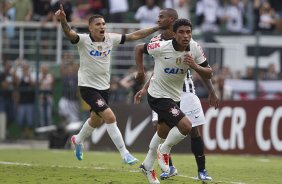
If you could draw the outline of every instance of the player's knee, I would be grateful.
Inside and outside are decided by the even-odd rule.
[[[157,131],[157,127],[158,121],[152,121],[153,126],[153,130],[156,131]]]
[[[91,117],[88,122],[89,122],[89,124],[90,126],[95,128],[99,127],[104,123],[103,119],[97,116],[91,116]]]
[[[177,126],[181,134],[186,135],[188,135],[190,132],[192,128],[192,124],[190,120],[188,118],[184,117],[183,117],[178,124],[178,126]]]
[[[191,131],[190,132],[190,137],[192,138],[196,138],[201,136],[201,135],[198,128],[196,127],[192,127]]]
[[[112,123],[116,122],[116,117],[115,115],[110,108],[107,108],[107,109],[100,113],[99,113],[101,117],[105,120],[106,123]]]

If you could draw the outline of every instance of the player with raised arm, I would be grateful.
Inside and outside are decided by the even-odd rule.
[[[196,96],[193,82],[191,72],[189,69],[187,75],[184,81],[183,91],[181,97],[180,109],[191,119],[192,123],[192,129],[190,133],[191,141],[191,149],[195,157],[197,165],[197,171],[199,180],[210,180],[213,178],[209,177],[205,168],[205,164],[204,145],[199,131],[198,126],[205,123],[205,119],[201,104],[199,98]],[[159,35],[156,36],[151,39],[151,42],[168,40],[173,39],[174,34],[172,28],[173,22],[178,18],[177,13],[174,9],[167,8],[160,11],[159,16],[158,24],[163,28],[163,32]],[[202,78],[209,90],[209,100],[210,106],[218,107],[219,103],[218,97],[216,96],[211,80],[203,77]],[[169,158],[170,173],[163,172],[160,176],[161,179],[165,179],[177,175],[177,169],[173,164],[171,158]],[[159,138],[155,135],[151,143],[157,143],[150,145],[150,149],[147,155],[148,160],[153,157],[156,152],[159,140],[153,140]],[[143,88],[135,95],[135,103],[139,103],[142,96],[147,93],[150,81],[147,81]],[[136,60],[143,60],[142,51],[144,47],[144,44],[140,44],[136,46]],[[158,115],[153,110],[152,117],[152,121],[155,128],[158,121]],[[204,54],[200,48],[202,55],[199,59],[205,58]],[[207,64],[205,67],[209,67]]]
[[[158,41],[147,44],[145,44],[144,48],[139,50],[137,46],[136,54],[142,55],[143,53],[147,53],[153,57],[155,62],[153,78],[152,76],[148,90],[148,102],[150,106],[158,115],[158,119],[157,132],[151,140],[148,153],[143,163],[140,168],[150,183],[159,183],[154,170],[153,169],[153,164],[156,157],[156,150],[158,154],[158,162],[162,170],[166,173],[170,173],[170,168],[168,164],[169,154],[172,147],[178,143],[188,135],[192,128],[192,123],[179,108],[180,102],[180,95],[183,88],[183,83],[189,68],[193,69],[205,78],[212,78],[212,69],[209,67],[204,67],[209,64],[206,62],[205,58],[197,59],[201,53],[200,54],[198,44],[192,40],[192,25],[190,21],[186,19],[177,19],[173,25],[173,31],[175,34],[175,38],[167,41]],[[143,60],[139,60],[136,56],[137,72],[137,78],[140,79],[144,78]],[[146,92],[137,94],[139,100]],[[163,140],[165,142],[158,147],[158,150],[157,147]]]
[[[81,96],[91,108],[91,112],[90,116],[83,126],[78,134],[72,136],[71,140],[75,147],[75,154],[78,160],[83,160],[83,141],[90,136],[94,129],[104,123],[106,123],[107,132],[120,153],[122,158],[125,163],[131,165],[137,162],[138,160],[130,154],[126,147],[120,131],[117,125],[116,116],[108,105],[110,82],[110,72],[111,54],[112,48],[127,41],[134,41],[145,37],[157,31],[159,26],[140,30],[128,34],[106,33],[106,24],[104,18],[100,15],[94,15],[89,18],[89,34],[78,34],[68,25],[62,4],[59,10],[56,11],[55,15],[60,20],[62,28],[66,36],[72,43],[77,45],[80,58],[80,66],[78,72],[78,84]]]

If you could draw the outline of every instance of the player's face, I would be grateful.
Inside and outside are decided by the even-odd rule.
[[[91,34],[91,35],[95,40],[96,41],[102,41],[104,39],[106,26],[105,24],[105,20],[102,18],[97,18],[95,19],[91,22],[89,26],[89,30]]]
[[[163,29],[168,29],[172,24],[172,17],[169,17],[167,12],[163,10],[161,10],[158,17],[158,25]]]
[[[187,26],[181,26],[179,27],[178,28],[176,32],[175,37],[175,38],[179,46],[184,47],[186,48],[189,44],[192,37],[192,32],[191,27]]]

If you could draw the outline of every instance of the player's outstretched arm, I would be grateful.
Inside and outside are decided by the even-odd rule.
[[[76,32],[73,30],[71,28],[68,24],[66,19],[66,15],[63,8],[62,4],[60,4],[60,9],[55,12],[55,16],[60,20],[62,28],[66,36],[70,41],[74,41],[77,40],[78,36]]]
[[[160,28],[161,27],[157,26],[155,27],[154,27],[143,29],[127,34],[126,35],[126,41],[133,41],[138,40],[144,38],[153,33],[159,30]]]

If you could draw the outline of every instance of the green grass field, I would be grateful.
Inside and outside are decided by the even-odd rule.
[[[43,150],[30,150],[18,149],[12,150],[2,149],[0,152],[0,184],[24,184],[28,183],[41,184],[45,183],[52,184],[105,184],[147,184],[146,178],[140,173],[138,168],[140,163],[133,166],[124,165],[121,161],[119,153],[113,152],[85,152],[83,161],[76,161],[73,151]],[[207,183],[234,184],[275,184],[282,183],[282,157],[260,156],[248,156],[236,155],[232,156],[214,155],[207,155],[207,167],[209,174],[213,177],[213,181]],[[161,180],[161,183],[168,184],[172,183],[181,184],[187,183],[192,184],[199,184],[204,182],[194,179],[196,172],[196,164],[192,154],[173,154],[174,163],[178,169],[179,175],[167,180]],[[135,153],[134,155],[143,161],[145,153]],[[160,174],[160,169],[156,166],[157,173]]]

